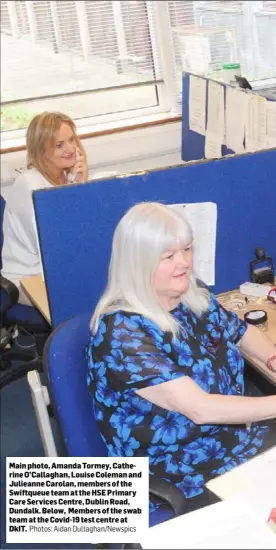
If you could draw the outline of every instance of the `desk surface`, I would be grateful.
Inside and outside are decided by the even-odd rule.
[[[249,460],[243,464],[237,466],[231,470],[209,481],[206,486],[221,499],[224,500],[243,495],[250,495],[251,499],[258,498],[267,498],[272,495],[275,503],[276,487],[276,478],[275,474],[276,468],[276,445],[270,449]],[[275,541],[275,549],[276,547],[276,539]]]
[[[227,306],[232,302],[239,301],[240,308],[234,311],[243,321],[245,312],[254,309],[261,309],[266,311],[268,315],[268,328],[266,333],[275,345],[276,343],[276,305],[269,303],[266,297],[262,298],[256,298],[251,296],[247,296],[251,303],[246,304],[245,298],[246,296],[239,293],[239,291],[229,291],[218,296],[218,299],[223,306],[227,309],[234,309]],[[245,353],[243,353],[244,358],[271,383],[276,387],[276,374],[268,370],[265,364]]]
[[[178,550],[219,548],[224,549],[235,548],[244,549],[276,549],[276,535],[267,524],[271,509],[275,507],[276,479],[275,473],[276,463],[276,446],[258,456],[224,474],[219,476],[207,483],[207,487],[220,497],[223,501],[174,518],[154,526],[148,530],[138,539],[144,549],[153,550],[157,548],[161,550],[178,549]]]
[[[260,308],[266,310],[268,314],[268,328],[267,333],[272,342],[276,343],[276,306],[268,304],[266,298],[259,298],[253,305],[252,303],[246,304],[245,300],[245,296],[240,294],[239,291],[231,291],[219,295],[218,298],[221,303],[227,308],[227,303],[228,299],[235,298],[245,304],[236,312],[242,320],[244,317],[244,313],[252,309]],[[40,275],[25,278],[20,282],[25,291],[30,299],[50,324],[51,324],[50,314],[45,283]],[[276,374],[271,372],[267,369],[266,365],[246,354],[244,354],[244,358],[271,383],[276,387]]]
[[[275,501],[271,499],[253,504],[247,497],[238,497],[213,504],[160,523],[143,532],[137,539],[144,549],[151,550],[173,550],[185,550],[236,549],[245,550],[252,549],[275,550],[275,535],[270,527],[266,523]]]
[[[21,279],[20,283],[27,295],[31,301],[50,324],[51,324],[51,321],[48,301],[45,282],[43,280],[41,275],[37,275]]]

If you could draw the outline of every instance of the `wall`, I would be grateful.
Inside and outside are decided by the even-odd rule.
[[[108,172],[115,172],[123,174],[144,170],[147,170],[174,165],[182,164],[181,155],[181,122],[177,122],[167,124],[118,133],[105,136],[90,138],[83,141],[88,155],[89,171],[91,179],[105,174]],[[25,150],[20,152],[1,154],[1,192],[4,198],[7,196],[9,187],[18,173],[16,170],[24,169],[26,154]]]

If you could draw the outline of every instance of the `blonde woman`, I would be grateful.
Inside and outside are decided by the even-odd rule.
[[[78,183],[86,181],[88,177],[88,171],[86,154],[80,139],[77,135],[75,123],[66,115],[58,112],[43,112],[33,118],[29,125],[26,138],[27,158],[27,168],[15,181],[10,191],[4,213],[3,229],[4,239],[2,251],[2,275],[13,282],[19,289],[20,295],[19,302],[29,305],[29,301],[19,283],[22,278],[40,273],[41,269],[37,233],[32,198],[32,194],[34,190],[73,183]]]
[[[88,363],[88,385],[94,401],[96,419],[110,456],[148,456],[150,472],[175,484],[184,494],[187,500],[187,512],[210,503],[205,484],[208,480],[231,469],[276,443],[275,419],[276,415],[276,395],[253,397],[246,395],[242,350],[254,356],[276,373],[276,348],[264,333],[240,320],[237,315],[224,309],[209,290],[196,280],[193,267],[193,237],[191,228],[178,212],[160,203],[140,203],[131,208],[120,221],[114,234],[107,287],[96,307],[91,322],[91,335],[87,349]]]

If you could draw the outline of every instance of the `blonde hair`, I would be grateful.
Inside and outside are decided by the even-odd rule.
[[[37,115],[33,118],[28,127],[26,137],[27,159],[27,168],[35,168],[53,185],[60,185],[60,182],[51,175],[47,168],[47,164],[44,159],[45,145],[49,142],[55,147],[56,138],[62,124],[65,123],[69,125],[74,136],[77,147],[81,152],[84,157],[85,161],[87,160],[85,151],[80,139],[77,135],[75,124],[71,118],[64,114],[59,112],[44,112]]]
[[[107,286],[98,303],[91,320],[90,327],[94,335],[97,331],[100,315],[122,309],[140,314],[150,319],[164,331],[170,331],[175,338],[179,330],[179,326],[173,315],[162,307],[151,283],[152,276],[160,261],[161,255],[177,240],[185,247],[193,241],[193,236],[191,227],[178,211],[161,203],[151,202],[142,202],[129,209],[119,222],[114,232],[108,280]],[[191,274],[189,288],[182,297],[181,302],[187,306],[198,316],[208,309],[210,298],[210,292],[205,288],[198,286],[195,274]]]

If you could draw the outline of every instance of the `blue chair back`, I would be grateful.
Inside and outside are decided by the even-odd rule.
[[[3,222],[5,205],[6,205],[4,198],[0,194],[0,272],[2,268],[2,257],[1,253],[3,244]]]
[[[90,314],[82,314],[65,322],[55,329],[49,338],[44,350],[44,366],[47,372],[51,397],[56,412],[68,455],[74,457],[107,456],[107,449],[100,435],[94,415],[93,401],[89,393],[87,385],[87,364],[85,356],[85,347],[88,343]]]
[[[101,437],[94,415],[93,401],[89,393],[87,385],[87,362],[85,356],[85,348],[88,342],[89,332],[89,324],[91,313],[79,315],[64,322],[55,329],[50,336],[45,347],[43,362],[48,379],[50,396],[66,449],[68,455],[74,457],[107,457],[107,449]],[[174,517],[172,509],[167,505],[160,502],[159,508],[150,513],[150,527]]]

